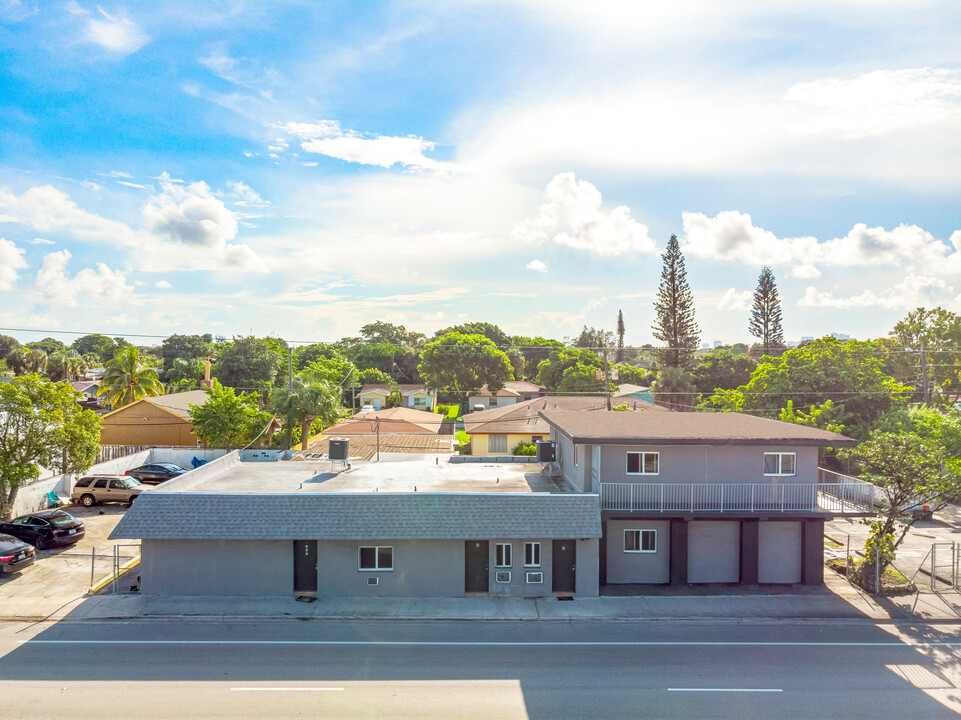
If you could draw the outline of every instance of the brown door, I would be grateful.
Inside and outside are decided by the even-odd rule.
[[[316,594],[318,586],[317,541],[303,540],[294,540],[293,544],[294,560],[294,594]]]
[[[486,593],[489,589],[489,541],[465,541],[465,593]]]
[[[571,594],[575,593],[575,579],[576,565],[575,540],[553,540],[552,557],[552,589],[554,593]]]

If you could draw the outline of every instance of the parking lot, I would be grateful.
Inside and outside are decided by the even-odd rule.
[[[119,521],[126,509],[124,505],[104,505],[88,508],[73,505],[62,508],[85,523],[85,535],[77,544],[38,551],[36,564],[19,573],[0,575],[0,603],[6,597],[62,598],[64,603],[86,594],[90,586],[92,573],[95,583],[112,572],[114,544],[127,545],[132,541],[113,541],[106,538]],[[121,554],[125,560],[136,554],[137,548],[123,546]]]

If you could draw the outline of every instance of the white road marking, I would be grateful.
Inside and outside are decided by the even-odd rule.
[[[779,693],[784,691],[782,689],[764,688],[668,688],[668,692],[735,692],[758,693]]]
[[[323,687],[232,687],[230,691],[343,691],[345,688]]]
[[[110,640],[106,639],[88,640],[69,640],[34,639],[30,640],[17,640],[18,644],[83,645],[266,645],[289,646],[425,646],[448,647],[596,647],[618,646],[623,647],[676,646],[788,647],[961,647],[961,640],[950,642],[920,642],[909,645],[900,641],[868,642],[748,641],[478,641],[392,641],[352,640]]]

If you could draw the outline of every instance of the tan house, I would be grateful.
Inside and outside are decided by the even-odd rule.
[[[189,405],[203,405],[209,396],[202,390],[191,391],[141,399],[104,415],[101,419],[101,445],[184,446],[195,446],[199,444],[190,421]]]
[[[420,434],[453,434],[453,422],[446,420],[444,416],[436,413],[427,413],[409,408],[396,407],[390,409],[360,413],[324,430],[322,435],[333,436],[356,434],[391,433]]]
[[[550,439],[550,426],[539,414],[540,412],[561,410],[606,412],[607,399],[603,396],[549,396],[472,413],[464,417],[465,430],[471,438],[471,454],[477,456],[497,456],[510,454],[519,443],[529,444],[537,441]],[[637,399],[635,409],[640,411],[667,412],[665,408]]]
[[[361,408],[372,408],[376,410],[387,409],[387,398],[390,394],[392,387],[399,387],[403,400],[403,407],[430,411],[433,406],[433,394],[422,384],[398,384],[394,386],[386,384],[365,384],[358,395]]]

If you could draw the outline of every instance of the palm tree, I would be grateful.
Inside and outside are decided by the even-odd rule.
[[[320,382],[307,382],[299,376],[294,377],[291,388],[281,387],[274,390],[271,397],[271,403],[277,415],[287,418],[291,425],[288,429],[288,439],[291,435],[293,422],[299,424],[301,429],[301,448],[306,451],[311,424],[319,418],[326,427],[338,419],[341,411],[339,393],[336,389],[332,389],[328,384]]]
[[[26,360],[27,352],[24,347],[20,346],[12,349],[5,358],[7,366],[13,371],[15,375],[21,375],[25,372],[27,365]]]
[[[104,396],[107,401],[116,408],[124,406],[145,397],[158,396],[164,394],[164,389],[156,371],[142,363],[137,348],[131,345],[119,349],[112,360],[106,363],[104,375],[99,385],[98,396]]]
[[[25,355],[25,369],[30,372],[41,373],[45,370],[47,363],[47,357],[46,353],[38,349],[32,349]]]

